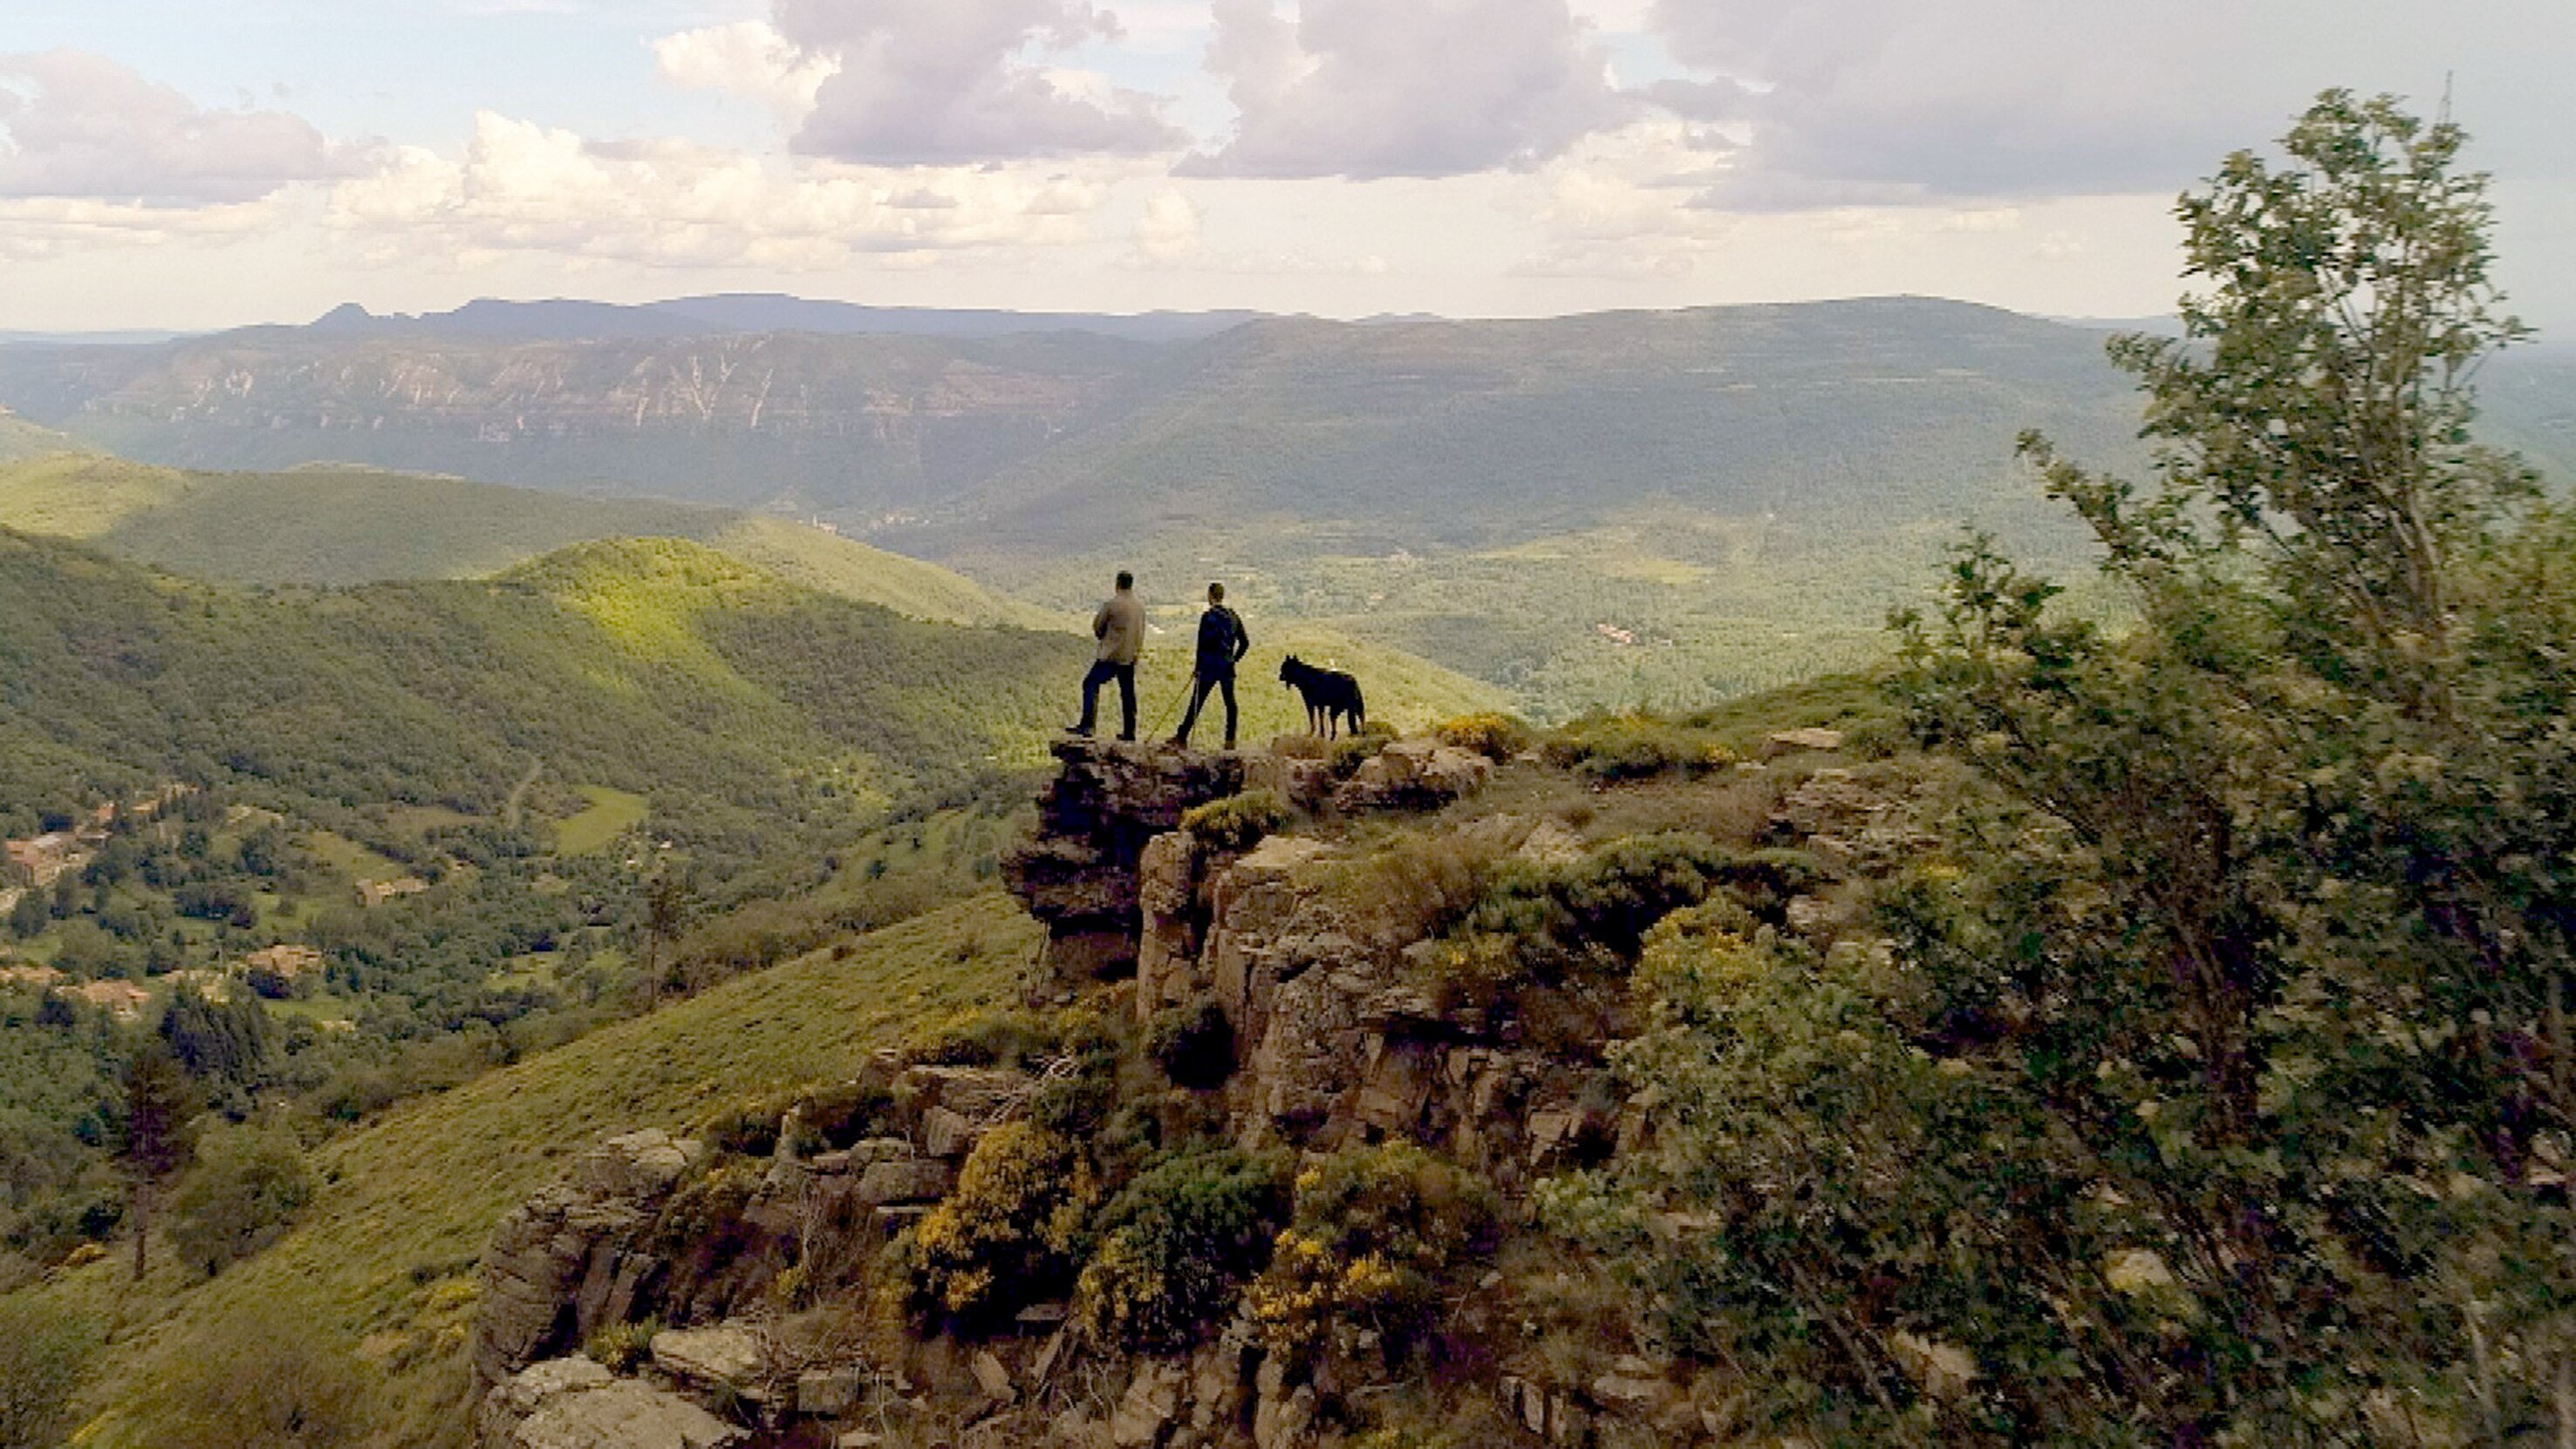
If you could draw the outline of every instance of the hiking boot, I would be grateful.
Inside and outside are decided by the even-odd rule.
[[[1093,728],[1080,725],[1068,725],[1062,728],[1065,734],[1081,738],[1091,738],[1094,734]]]

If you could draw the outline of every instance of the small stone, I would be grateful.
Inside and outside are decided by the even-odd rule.
[[[935,1159],[916,1159],[872,1164],[862,1175],[855,1192],[856,1199],[862,1206],[877,1207],[894,1204],[929,1202],[944,1196],[949,1186],[948,1167]]]
[[[943,1106],[934,1106],[923,1114],[922,1127],[925,1151],[933,1158],[962,1158],[970,1152],[981,1134],[977,1125],[963,1114]]]
[[[1138,1370],[1111,1418],[1111,1438],[1120,1449],[1142,1449],[1159,1443],[1176,1415],[1185,1375],[1179,1364],[1149,1363]]]
[[[796,1386],[796,1411],[801,1414],[818,1417],[840,1417],[855,1409],[864,1396],[866,1381],[864,1371],[853,1365],[831,1368],[806,1370],[799,1374]]]
[[[1009,1370],[989,1348],[977,1352],[970,1362],[970,1369],[978,1384],[990,1398],[1007,1402],[1017,1397]]]
[[[1063,1354],[1067,1343],[1067,1332],[1060,1329],[1048,1338],[1035,1359],[1031,1369],[1030,1378],[1034,1386],[1043,1388]]]
[[[1770,743],[1783,749],[1825,751],[1839,750],[1846,739],[1842,732],[1819,727],[1809,727],[1775,732],[1769,737]]]
[[[877,1449],[885,1442],[883,1434],[860,1430],[853,1430],[841,1434],[834,1442],[837,1449]]]

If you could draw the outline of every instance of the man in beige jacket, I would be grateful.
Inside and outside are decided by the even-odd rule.
[[[1144,612],[1134,593],[1132,572],[1122,571],[1116,577],[1116,592],[1095,614],[1094,633],[1098,643],[1095,661],[1083,682],[1083,705],[1080,723],[1068,727],[1068,732],[1086,738],[1095,732],[1098,689],[1113,679],[1119,686],[1122,715],[1121,741],[1133,743],[1136,733],[1135,670],[1145,631]]]

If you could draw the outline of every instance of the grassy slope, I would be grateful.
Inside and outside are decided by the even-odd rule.
[[[83,445],[65,435],[21,419],[4,408],[0,408],[0,463],[58,453],[84,451]]]
[[[1060,627],[1060,617],[1004,598],[951,572],[782,520],[687,504],[586,498],[447,478],[339,468],[311,468],[276,474],[186,472],[94,454],[10,458],[10,428],[29,426],[0,417],[0,527],[88,541],[112,554],[202,578],[254,584],[345,585],[390,580],[457,579],[488,576],[567,545],[616,537],[664,536],[696,540],[808,588],[934,622]]]
[[[782,519],[747,515],[721,529],[708,540],[720,550],[790,581],[824,592],[883,605],[912,617],[968,624],[1005,624],[1042,629],[1066,627],[1065,616],[1011,599],[943,568],[838,537]]]
[[[434,1098],[407,1105],[327,1146],[317,1164],[329,1183],[294,1233],[264,1254],[204,1284],[165,1260],[142,1286],[131,1285],[123,1256],[60,1275],[39,1291],[115,1327],[115,1340],[93,1385],[88,1449],[157,1443],[146,1428],[159,1358],[245,1331],[256,1316],[284,1311],[293,1330],[369,1357],[375,1445],[459,1445],[466,1437],[454,1407],[464,1380],[460,1325],[471,1319],[473,1263],[501,1215],[562,1172],[568,1157],[602,1137],[645,1126],[684,1128],[722,1102],[845,1073],[915,1019],[1001,996],[1036,947],[1036,926],[1001,896],[988,896],[861,939],[847,960],[821,952],[607,1029]]]

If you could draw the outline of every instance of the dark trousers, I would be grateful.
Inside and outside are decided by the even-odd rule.
[[[1095,663],[1084,678],[1082,715],[1077,730],[1084,734],[1093,733],[1096,723],[1098,693],[1102,685],[1112,680],[1118,683],[1122,715],[1121,740],[1133,741],[1136,731],[1135,665],[1114,663],[1104,660]]]
[[[1232,750],[1236,743],[1238,717],[1234,676],[1230,671],[1221,675],[1199,674],[1195,680],[1190,705],[1174,737],[1177,743],[1186,744],[1205,701],[1212,690],[1221,690],[1225,713],[1224,748]]]

